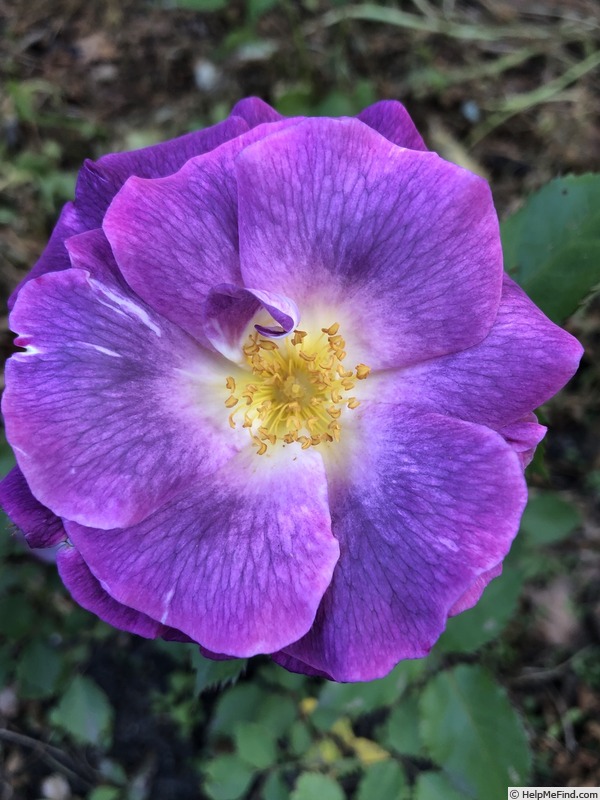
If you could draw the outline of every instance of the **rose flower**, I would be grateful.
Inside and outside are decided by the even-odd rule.
[[[348,681],[380,678],[402,659],[425,656],[450,617],[474,605],[509,551],[527,498],[523,471],[545,431],[532,413],[572,377],[582,352],[576,340],[552,323],[504,273],[497,218],[486,181],[428,152],[402,105],[381,101],[353,118],[284,119],[258,98],[240,101],[228,119],[214,127],[136,152],[113,154],[83,165],[74,202],[65,206],[44,254],[17,291],[10,319],[20,350],[7,363],[3,410],[7,435],[18,464],[0,486],[2,505],[33,549],[56,545],[59,574],[76,601],[114,626],[145,636],[196,642],[209,657],[242,657],[268,653],[287,669]]]

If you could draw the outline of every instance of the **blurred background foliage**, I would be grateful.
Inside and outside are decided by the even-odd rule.
[[[550,316],[570,329],[587,347],[582,370],[563,393],[539,412],[551,431],[528,471],[532,497],[502,576],[491,583],[477,607],[454,619],[428,659],[400,664],[387,678],[367,684],[337,685],[288,673],[265,660],[208,662],[190,645],[145,641],[109,628],[72,603],[51,565],[31,558],[13,530],[0,537],[0,800],[204,800],[501,800],[508,785],[600,786],[600,474],[599,375],[600,179],[584,173],[600,171],[600,25],[597,0],[410,0],[351,4],[345,0],[128,0],[85,3],[78,0],[0,0],[0,260],[0,290],[4,301],[42,249],[63,202],[70,198],[82,159],[147,144],[221,120],[239,97],[257,93],[285,114],[353,114],[378,98],[397,98],[406,104],[432,150],[489,178],[503,224],[506,267]],[[12,340],[4,314],[0,333],[3,359],[11,354]],[[5,474],[14,462],[5,444],[0,450],[0,470]]]

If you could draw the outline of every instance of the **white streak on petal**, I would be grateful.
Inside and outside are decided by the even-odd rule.
[[[114,351],[104,347],[103,346],[85,342],[79,342],[79,344],[92,348],[98,352],[112,357],[121,358],[120,354]]]
[[[27,344],[23,352],[18,352],[13,355],[13,358],[23,358],[28,356],[37,355],[43,354],[45,352],[42,349],[32,344]],[[22,338],[27,338],[23,336]]]
[[[159,338],[161,335],[161,329],[152,321],[147,313],[134,302],[118,294],[113,292],[103,284],[93,278],[89,278],[90,284],[111,301],[111,304],[104,303],[100,300],[102,304],[121,314],[129,313],[137,317],[144,325],[155,333]],[[112,303],[116,304],[116,308],[113,304]]]
[[[161,621],[162,625],[166,623],[169,615],[170,608],[170,604],[175,592],[175,588],[171,588],[165,597],[165,609],[160,621]]]
[[[437,537],[437,543],[440,544],[448,549],[454,551],[452,552],[457,552],[459,549],[456,543],[448,538],[442,537]]]

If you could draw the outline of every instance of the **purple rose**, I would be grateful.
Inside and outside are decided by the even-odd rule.
[[[196,641],[208,655],[238,657],[267,653],[288,669],[348,681],[380,678],[401,659],[425,656],[451,616],[475,604],[487,583],[500,572],[527,498],[523,470],[545,430],[531,413],[570,379],[583,352],[575,339],[549,321],[503,271],[497,220],[487,182],[427,151],[402,105],[391,101],[378,102],[353,119],[284,119],[259,99],[247,99],[217,126],[150,148],[86,163],[80,174],[74,203],[66,205],[40,261],[19,288],[10,319],[22,348],[7,364],[3,406],[7,435],[19,464],[0,486],[0,501],[33,548],[57,545],[59,574],[77,602],[115,626],[144,636]]]

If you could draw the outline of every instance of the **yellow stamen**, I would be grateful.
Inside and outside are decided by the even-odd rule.
[[[288,337],[277,343],[254,332],[241,350],[245,358],[247,379],[243,379],[244,372],[226,378],[225,385],[230,394],[224,402],[227,408],[234,409],[228,418],[231,429],[236,427],[235,415],[243,408],[243,427],[248,430],[258,455],[264,455],[279,442],[286,445],[298,443],[303,450],[340,441],[342,416],[360,405],[358,397],[348,396],[358,380],[364,380],[371,370],[364,364],[357,365],[356,372],[345,369],[343,362],[346,357],[346,342],[339,332],[340,325],[336,322],[314,334],[297,329]]]
[[[271,339],[265,339],[258,342],[260,349],[267,351],[271,351],[279,349],[277,344]]]
[[[268,441],[272,444],[276,443],[277,439],[276,435],[269,432],[268,429],[263,426],[259,427],[260,438],[264,441]]]
[[[293,336],[291,340],[292,346],[296,346],[302,343],[303,339],[308,335],[307,332],[296,329]]]
[[[258,446],[257,455],[264,455],[267,451],[267,446],[265,442],[260,440],[258,437],[254,436],[255,437],[252,437],[256,445]]]

